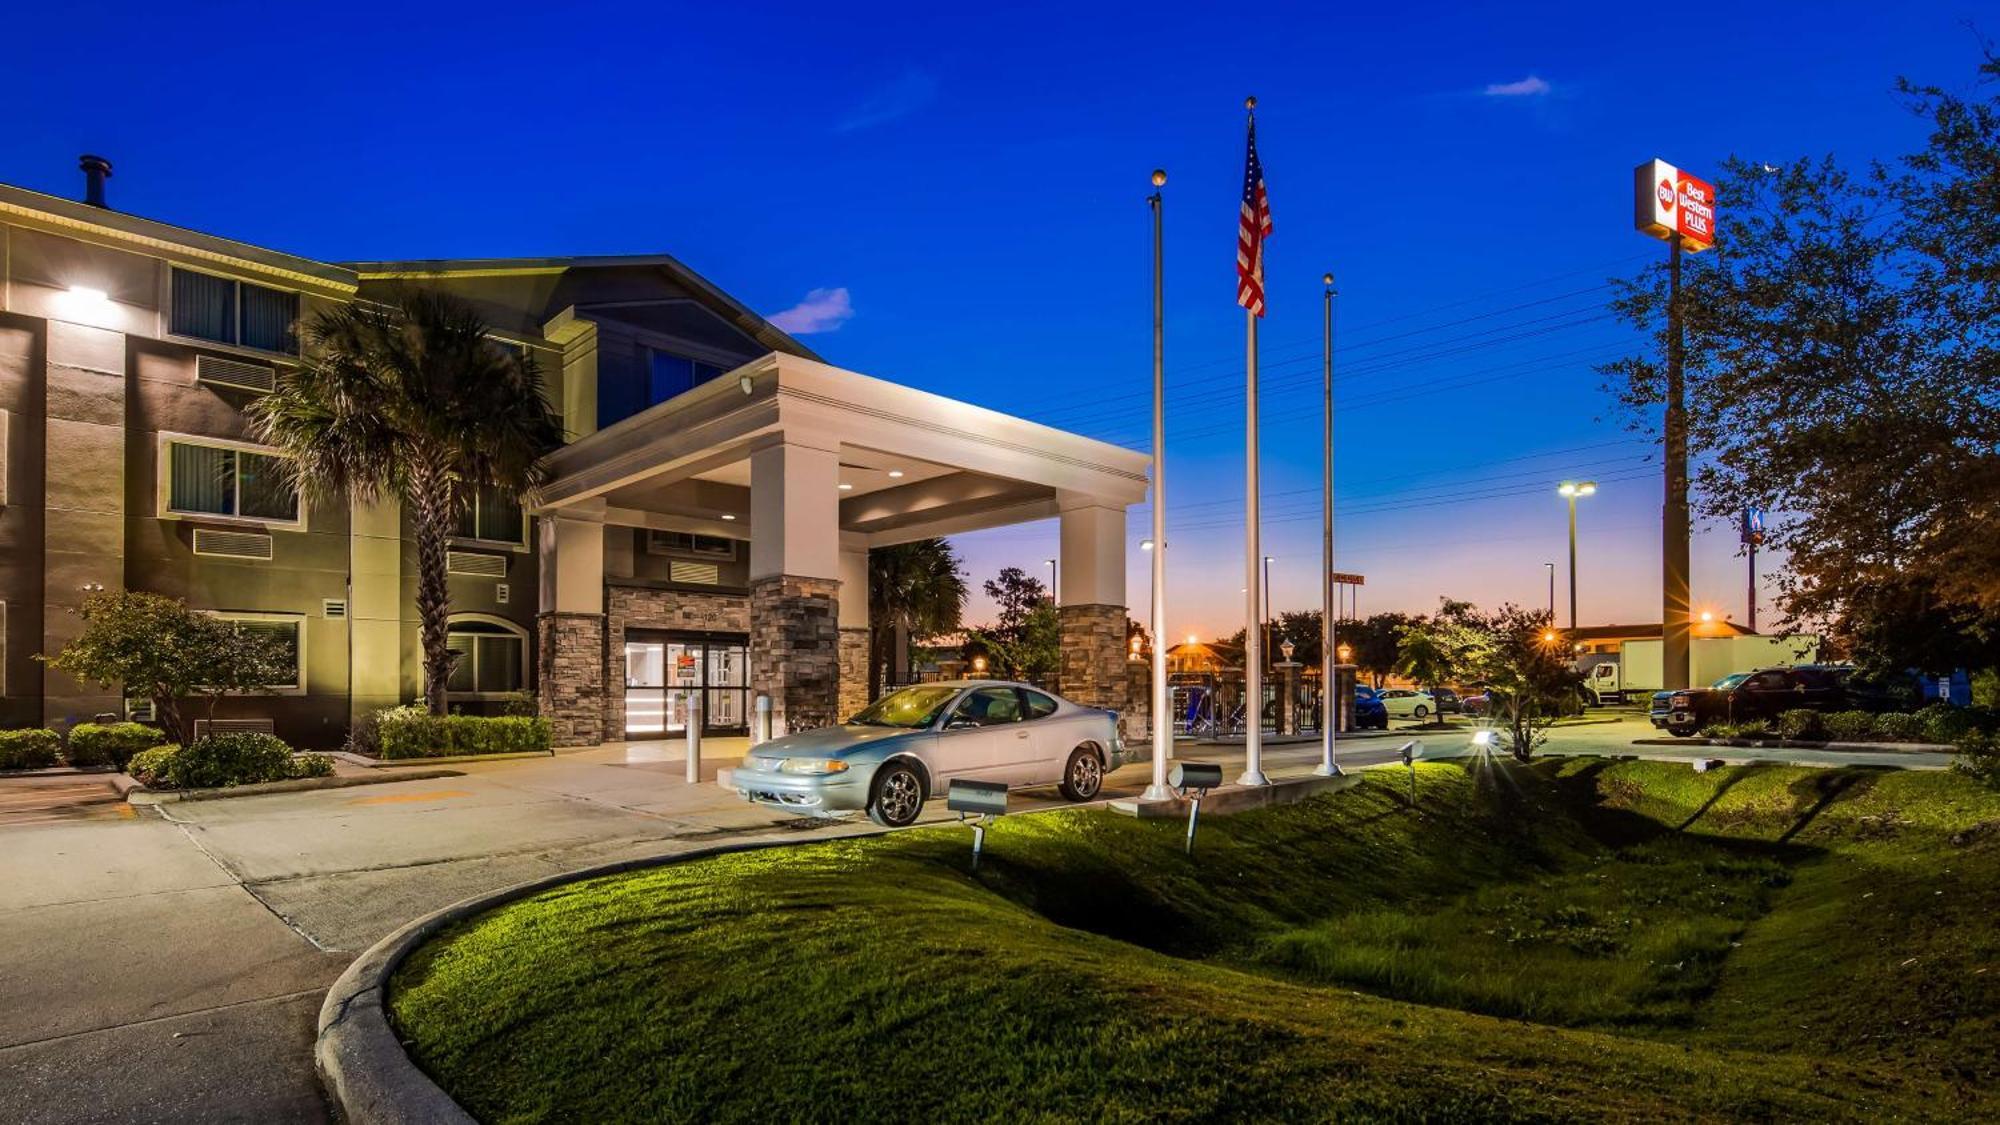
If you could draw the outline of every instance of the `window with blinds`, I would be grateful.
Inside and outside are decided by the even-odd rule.
[[[299,354],[294,328],[301,312],[298,294],[176,267],[171,269],[170,332],[176,335],[290,355]]]
[[[525,637],[501,626],[484,622],[466,621],[453,623],[448,630],[448,647],[456,656],[447,684],[447,692],[459,694],[505,694],[525,691],[526,662]]]
[[[526,544],[526,526],[523,510],[518,500],[497,489],[482,486],[466,490],[455,531],[456,537],[519,545]]]
[[[304,650],[302,640],[303,622],[301,618],[264,615],[244,615],[225,612],[218,615],[244,633],[274,639],[288,658],[287,663],[295,672],[290,681],[265,685],[275,690],[299,690],[305,686]]]
[[[300,517],[299,497],[281,456],[176,439],[167,443],[168,510],[181,515],[206,515],[296,523]]]

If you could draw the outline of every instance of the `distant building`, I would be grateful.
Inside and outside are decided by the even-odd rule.
[[[1662,640],[1664,628],[1658,623],[1645,624],[1589,626],[1563,631],[1579,653],[1618,653],[1627,640]],[[1725,618],[1712,618],[1708,620],[1696,620],[1690,628],[1693,637],[1719,637],[1757,635],[1754,631]]]

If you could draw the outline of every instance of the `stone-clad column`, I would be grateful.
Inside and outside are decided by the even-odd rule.
[[[540,612],[538,618],[538,709],[551,722],[556,746],[584,746],[602,743],[605,729],[607,644],[604,605],[604,524],[589,516],[566,512],[546,514],[540,521]]]
[[[56,654],[81,632],[82,622],[75,611],[91,592],[123,589],[126,500],[126,336],[118,331],[50,319],[46,343],[46,393],[43,440],[46,452],[43,572],[42,653]],[[98,713],[123,711],[123,701],[115,689],[81,683],[50,668],[44,678],[43,719],[49,725],[88,720]]]
[[[839,459],[837,452],[790,441],[755,451],[751,456],[750,665],[752,691],[771,697],[774,737],[835,723],[840,707],[840,544],[838,502]]]
[[[1076,703],[1122,711],[1128,707],[1128,688],[1125,589],[1125,514],[1123,508],[1060,497],[1060,599],[1061,693]]]

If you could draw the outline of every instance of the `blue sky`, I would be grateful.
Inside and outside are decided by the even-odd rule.
[[[1613,414],[1589,366],[1628,339],[1603,313],[1603,281],[1664,251],[1631,229],[1630,169],[1655,154],[1700,172],[1729,152],[1772,160],[1828,151],[1859,160],[1914,148],[1922,132],[1890,92],[1897,74],[1962,85],[1978,61],[1973,3],[1836,3],[1648,8],[1600,5],[1032,5],[425,5],[96,7],[87,28],[73,9],[43,4],[17,14],[10,77],[21,112],[0,133],[0,181],[74,195],[79,151],[110,155],[114,205],[157,218],[327,260],[671,251],[759,310],[789,318],[834,363],[1144,448],[1150,356],[1148,171],[1167,167],[1172,636],[1241,624],[1242,312],[1233,305],[1233,246],[1245,93],[1254,93],[1274,215],[1265,339],[1265,485],[1276,605],[1303,609],[1316,599],[1319,275],[1341,277],[1339,568],[1369,575],[1359,608],[1426,610],[1441,596],[1540,603],[1565,539],[1556,479],[1587,474],[1604,485],[1582,508],[1584,621],[1657,619],[1659,469]],[[1708,531],[1696,542],[1695,601],[1741,617],[1744,583],[1732,533]],[[1053,522],[961,539],[974,580],[1054,554]],[[1143,508],[1133,510],[1131,604],[1144,602]]]

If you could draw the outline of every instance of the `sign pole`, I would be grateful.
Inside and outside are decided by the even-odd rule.
[[[1323,555],[1321,687],[1322,693],[1321,741],[1323,758],[1314,773],[1321,776],[1340,776],[1336,746],[1340,696],[1338,692],[1336,647],[1338,615],[1336,607],[1338,588],[1332,568],[1334,564],[1334,466],[1333,359],[1335,287],[1331,271],[1323,276],[1324,291],[1323,366]]]
[[[1681,284],[1682,236],[1677,232],[1670,238],[1670,253],[1665,427],[1665,498],[1662,523],[1663,547],[1663,687],[1671,690],[1690,686],[1690,655],[1691,599],[1690,586],[1690,517],[1688,503],[1688,426],[1685,396],[1683,322]]]
[[[1151,173],[1156,191],[1148,198],[1153,218],[1153,360],[1152,508],[1151,609],[1153,640],[1151,667],[1152,758],[1151,781],[1143,796],[1146,800],[1165,800],[1173,795],[1168,783],[1168,760],[1172,756],[1174,725],[1167,672],[1166,613],[1166,515],[1164,491],[1165,429],[1163,262],[1163,199],[1160,190],[1167,179],[1163,169]]]

